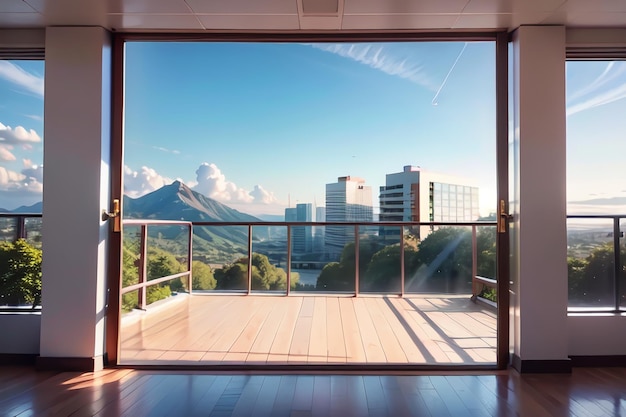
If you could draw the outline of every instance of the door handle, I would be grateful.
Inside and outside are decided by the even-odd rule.
[[[113,232],[118,232],[121,230],[120,207],[120,199],[113,199],[112,204],[112,211],[108,212],[105,210],[102,211],[102,220],[105,221],[110,219],[114,219],[113,228]]]
[[[500,200],[499,208],[499,212],[497,221],[498,227],[497,225],[498,233],[505,233],[507,229],[507,225],[509,221],[512,217],[509,213],[506,212],[506,204],[504,200]]]

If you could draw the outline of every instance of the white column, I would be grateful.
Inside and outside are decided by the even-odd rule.
[[[91,370],[101,368],[104,349],[105,291],[108,224],[101,220],[101,210],[109,207],[110,125],[110,103],[111,49],[109,32],[99,27],[50,27],[46,31],[44,159],[43,256],[43,275],[42,316],[39,366],[44,367]]]
[[[565,28],[557,26],[522,26],[514,33],[512,71],[514,86],[514,135],[511,152],[513,180],[511,209],[515,218],[512,230],[511,297],[512,317],[511,340],[515,367],[522,371],[569,371],[567,321],[567,284],[566,185],[565,41]]]

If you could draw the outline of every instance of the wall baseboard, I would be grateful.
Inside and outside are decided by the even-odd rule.
[[[37,370],[69,371],[74,371],[91,372],[101,370],[103,369],[103,357],[101,356],[89,358],[75,357],[46,357],[38,356],[36,362],[36,366]]]
[[[572,362],[570,359],[558,360],[522,360],[518,355],[513,355],[512,366],[520,373],[572,373]]]
[[[577,367],[626,367],[626,355],[598,355],[596,356],[569,356],[572,362],[572,366]]]
[[[0,353],[0,366],[13,365],[35,365],[38,355],[36,354],[20,354],[4,353]]]

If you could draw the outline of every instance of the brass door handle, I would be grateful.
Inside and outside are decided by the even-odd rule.
[[[498,220],[497,221],[498,227],[497,225],[498,233],[505,233],[506,231],[507,225],[509,221],[512,217],[509,213],[506,212],[506,204],[504,200],[500,200]]]
[[[102,211],[102,220],[105,221],[110,219],[114,219],[113,228],[113,232],[118,232],[121,230],[120,211],[120,199],[113,199],[112,204],[112,211],[108,212],[105,210]]]

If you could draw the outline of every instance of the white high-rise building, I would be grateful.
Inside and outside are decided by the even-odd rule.
[[[338,182],[334,183],[326,184],[326,222],[371,222],[373,219],[373,214],[372,193],[371,186],[365,185],[365,180],[361,178],[348,176],[338,177]],[[354,227],[350,226],[326,226],[325,244],[327,252],[332,256],[339,256],[346,244],[354,241]]]
[[[479,216],[479,189],[467,179],[427,171],[415,166],[406,165],[400,173],[386,174],[386,185],[380,187],[379,201],[380,205],[379,221],[454,222],[476,221]],[[381,227],[378,233],[382,236],[399,236],[400,229],[396,227]],[[430,232],[431,227],[425,226],[414,230],[422,240]]]

